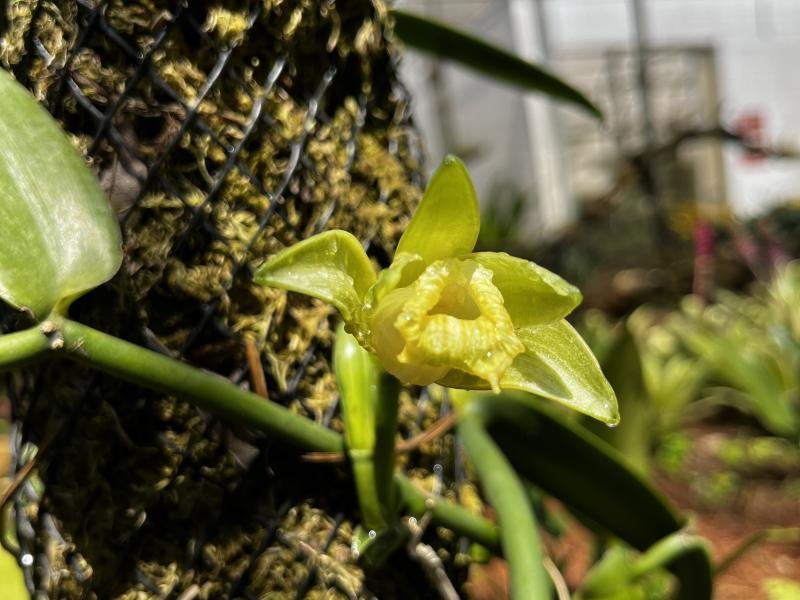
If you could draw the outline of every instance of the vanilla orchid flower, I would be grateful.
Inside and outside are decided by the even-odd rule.
[[[340,229],[321,233],[278,252],[257,270],[256,282],[305,294],[332,303],[342,315],[346,328],[364,348],[377,355],[384,368],[405,383],[420,385],[434,383],[464,389],[521,390],[559,402],[612,425],[619,420],[616,398],[592,353],[565,318],[581,301],[580,292],[558,276],[534,263],[499,252],[473,252],[481,224],[475,189],[461,160],[448,156],[432,177],[422,199],[398,245],[391,265],[377,274],[357,238]]]

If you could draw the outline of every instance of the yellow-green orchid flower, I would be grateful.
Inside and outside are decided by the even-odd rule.
[[[473,252],[480,226],[480,214],[475,191],[462,161],[448,156],[432,177],[422,200],[400,240],[391,266],[377,274],[357,238],[342,230],[324,232],[285,249],[262,265],[255,276],[258,283],[302,293],[333,303],[341,313],[347,328],[363,347],[377,355],[386,370],[405,383],[424,385],[436,382],[444,386],[468,389],[517,389],[552,399],[610,424],[619,421],[616,399],[587,345],[564,319],[582,300],[578,290],[553,273],[529,261],[494,252]]]

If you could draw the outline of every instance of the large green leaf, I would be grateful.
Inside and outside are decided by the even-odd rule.
[[[38,320],[44,318],[56,307],[62,311],[77,297],[111,278],[119,268],[122,257],[120,232],[115,216],[96,179],[54,120],[36,100],[6,72],[0,69],[0,298],[13,306],[30,311]]]
[[[482,40],[425,17],[398,10],[392,10],[395,22],[394,30],[398,37],[409,46],[459,63],[492,78],[533,91],[541,92],[556,99],[575,104],[590,112],[594,116],[602,118],[600,111],[580,92],[545,70],[506,51],[491,45]]]
[[[603,530],[616,536],[640,551],[645,551],[660,540],[681,529],[685,523],[649,484],[626,465],[624,460],[616,451],[594,435],[566,421],[544,405],[534,404],[527,398],[508,393],[502,393],[498,396],[480,396],[469,401],[466,410],[481,417],[492,436],[519,474],[558,499]],[[708,600],[711,596],[712,581],[710,558],[703,548],[688,553],[672,562],[669,567],[682,584],[678,596],[681,600]]]

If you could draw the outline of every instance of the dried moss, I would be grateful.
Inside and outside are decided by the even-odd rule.
[[[341,227],[370,242],[374,261],[385,264],[420,193],[414,132],[408,120],[404,95],[393,78],[394,51],[384,35],[386,10],[378,0],[341,3],[294,0],[182,3],[164,0],[109,0],[102,8],[102,21],[120,37],[116,40],[98,25],[76,46],[89,11],[68,0],[44,1],[33,24],[34,1],[6,2],[7,30],[1,33],[0,59],[34,90],[71,133],[77,147],[86,153],[124,219],[125,263],[118,279],[75,305],[76,316],[100,328],[183,358],[248,385],[242,340],[254,340],[263,357],[270,397],[315,420],[339,427],[340,419],[330,411],[337,395],[328,357],[333,323],[328,305],[252,284],[252,270],[269,255],[324,228]],[[27,437],[36,442],[55,430],[60,432],[42,463],[43,498],[30,497],[25,513],[33,528],[20,539],[38,558],[33,574],[38,589],[54,598],[151,598],[191,591],[201,598],[219,598],[248,589],[261,598],[287,597],[316,569],[307,596],[314,598],[365,596],[364,576],[348,551],[356,510],[345,468],[298,463],[294,453],[248,431],[231,430],[189,405],[80,370],[52,368],[39,375],[39,384],[19,408]],[[423,481],[436,461],[453,464],[450,439],[429,443],[409,458]],[[411,395],[403,397],[402,434],[414,435],[437,418],[438,401],[428,403],[421,416]],[[98,111],[117,110],[96,145],[98,121],[61,82],[65,67],[83,97]],[[398,597],[421,577],[418,567],[409,565],[386,577]],[[221,54],[233,52],[223,75],[202,95]],[[269,73],[281,60],[286,63],[272,86],[265,86]],[[143,72],[119,40],[147,61]],[[328,546],[336,513],[345,519]],[[42,48],[30,48],[26,40],[31,27]],[[143,190],[139,186],[149,170],[153,173]],[[335,73],[320,96],[320,84]],[[162,26],[168,30],[156,47]]]

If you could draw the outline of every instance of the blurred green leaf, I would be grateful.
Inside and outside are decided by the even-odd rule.
[[[391,10],[395,22],[394,31],[403,42],[414,48],[443,58],[452,60],[492,78],[532,91],[537,91],[559,100],[572,103],[581,107],[596,117],[602,119],[602,115],[598,108],[580,92],[549,72],[508,52],[470,35],[452,28],[445,24],[414,14],[399,10]]]
[[[658,542],[683,527],[683,520],[676,515],[660,494],[626,465],[624,459],[612,448],[595,436],[579,427],[568,423],[545,405],[509,393],[502,393],[498,396],[480,396],[470,401],[470,409],[481,415],[490,433],[514,467],[521,475],[596,524],[601,530],[614,535],[640,551],[645,551]],[[705,551],[696,550],[680,557],[670,564],[670,569],[683,584],[678,597],[682,600],[709,600],[712,587],[710,559]]]
[[[657,434],[672,430],[686,414],[687,405],[698,398],[707,374],[707,366],[681,351],[679,339],[669,329],[670,317],[664,319],[662,314],[646,305],[635,310],[627,319],[627,329],[634,337],[638,346],[646,394],[653,411]]]
[[[800,437],[800,412],[797,401],[800,391],[800,340],[792,332],[791,325],[784,316],[793,310],[784,305],[774,285],[753,296],[740,296],[731,292],[720,292],[715,304],[704,307],[691,296],[683,302],[682,311],[670,320],[669,328],[688,350],[694,360],[703,363],[718,382],[730,390],[726,394],[715,393],[716,398],[750,412],[772,433],[797,441]]]
[[[800,582],[778,578],[772,578],[764,581],[763,588],[767,596],[767,600],[800,600]]]
[[[631,467],[644,476],[649,469],[650,454],[656,433],[654,413],[655,407],[649,403],[645,390],[638,347],[633,337],[626,327],[621,326],[615,338],[604,351],[604,359],[601,365],[604,374],[617,395],[620,413],[620,426],[615,428],[604,427],[596,422],[587,420],[583,423],[587,428],[618,450]]]
[[[63,312],[72,300],[109,279],[117,272],[122,260],[121,237],[116,218],[95,177],[56,123],[43,107],[5,71],[0,68],[0,241],[0,298],[13,306],[28,310],[38,319],[45,318],[57,305]]]

